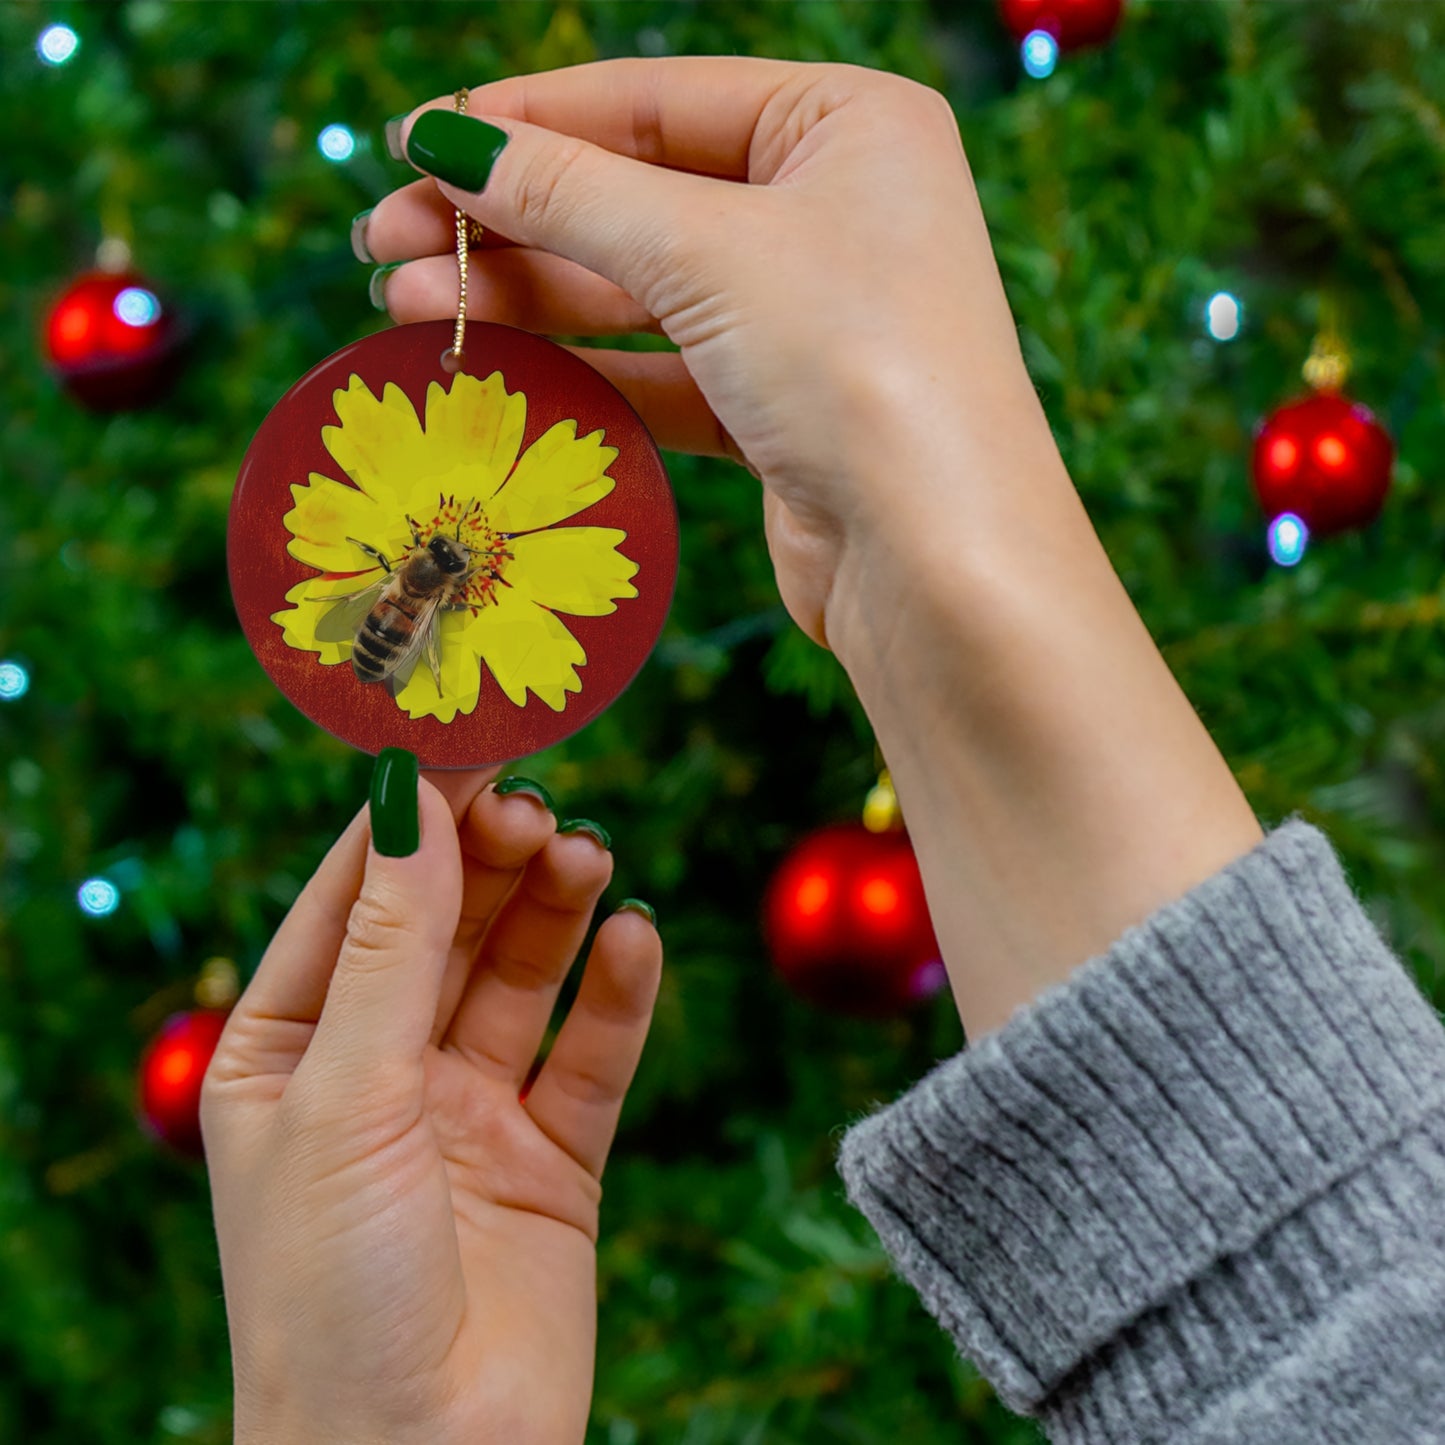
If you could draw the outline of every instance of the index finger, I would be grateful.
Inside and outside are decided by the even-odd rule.
[[[752,145],[769,104],[793,84],[810,77],[819,67],[786,61],[736,55],[611,59],[489,82],[470,91],[468,108],[472,113],[517,119],[584,140],[612,152],[666,167],[726,179],[749,180]],[[446,96],[417,109],[452,108],[454,100]]]

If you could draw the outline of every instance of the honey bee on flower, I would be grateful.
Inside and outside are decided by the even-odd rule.
[[[615,484],[606,470],[618,454],[599,430],[579,439],[575,420],[558,421],[519,455],[526,419],[526,396],[507,392],[499,371],[482,380],[458,371],[447,387],[432,381],[425,397],[425,425],[400,387],[389,383],[378,400],[356,374],[333,397],[339,425],[322,428],[322,441],[347,482],[315,472],[290,488],[295,506],[284,517],[291,555],[319,573],[285,593],[290,607],[272,615],[288,646],[315,653],[326,666],[350,661],[359,685],[384,681],[409,717],[435,716],[444,723],[476,709],[484,663],[508,699],[520,708],[532,693],[557,712],[582,685],[577,672],[587,655],[557,614],[592,617],[614,612],[618,600],[636,597],[636,564],[618,550],[627,534],[616,528],[556,525],[607,496]]]

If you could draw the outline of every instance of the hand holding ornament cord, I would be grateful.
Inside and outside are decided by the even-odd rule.
[[[473,90],[468,118],[439,100],[388,128],[396,149],[432,176],[383,198],[361,228],[366,252],[389,264],[383,299],[397,321],[450,315],[457,289],[448,251],[454,206],[506,241],[474,253],[470,295],[475,312],[541,332],[604,336],[643,331],[670,337],[676,353],[575,348],[626,395],[662,446],[743,460],[762,482],[765,529],[780,591],[794,620],[848,669],[894,777],[957,1004],[970,1038],[987,1031],[1142,918],[1253,846],[1261,831],[1230,770],[1175,682],[1103,551],[1067,474],[1027,372],[953,114],[938,93],[898,77],[853,67],[722,57],[611,61],[497,82]]]

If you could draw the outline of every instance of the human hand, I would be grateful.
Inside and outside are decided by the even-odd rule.
[[[439,98],[388,131],[398,150],[434,176],[386,196],[363,221],[357,248],[380,262],[411,261],[384,276],[384,303],[399,322],[447,317],[457,309],[454,205],[493,232],[490,245],[472,250],[468,300],[471,315],[551,334],[666,333],[678,353],[576,349],[626,395],[664,447],[740,459],[763,481],[766,531],[781,594],[795,620],[825,646],[847,633],[860,597],[909,584],[912,550],[947,532],[955,543],[985,510],[1018,504],[1007,481],[1038,457],[1034,473],[1062,467],[1024,363],[952,111],[938,92],[894,75],[861,68],[730,57],[610,61],[500,81],[472,90],[466,117]],[[909,460],[908,438],[918,431],[941,439],[949,465]],[[510,137],[485,175],[498,135],[480,116]],[[890,554],[901,560],[893,579],[878,571]],[[1008,478],[989,462],[1001,454],[1011,463]]]
[[[532,1088],[520,1098],[563,980],[613,868],[610,852],[589,832],[560,833],[545,802],[484,787],[486,774],[454,775],[419,785],[420,847],[404,858],[376,853],[366,810],[353,819],[296,902],[228,1021],[203,1085],[201,1116],[234,1358],[237,1445],[505,1442],[509,1445],[575,1445],[583,1439],[591,1396],[596,1324],[595,1255],[602,1170],[647,1031],[660,974],[661,944],[648,918],[627,908],[599,929],[574,1004]]]

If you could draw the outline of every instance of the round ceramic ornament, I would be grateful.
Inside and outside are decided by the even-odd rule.
[[[233,595],[243,629],[259,660],[286,696],[318,724],[367,753],[406,747],[427,767],[481,767],[526,756],[577,731],[625,690],[655,644],[670,605],[679,554],[675,503],[656,445],[623,395],[584,361],[548,340],[499,324],[470,322],[458,365],[451,322],[403,325],[358,341],[329,357],[289,390],[264,421],[245,456],[229,512],[228,559]]]
[[[624,396],[584,361],[555,343],[511,327],[466,321],[468,246],[481,229],[458,210],[456,220],[459,301],[456,321],[408,324],[364,338],[327,358],[291,388],[264,420],[244,458],[229,512],[228,561],[233,598],[247,639],[270,676],[301,712],[363,752],[407,748],[428,768],[477,768],[524,757],[577,731],[621,694],[649,655],[665,621],[677,575],[678,533],[675,503],[656,444]],[[456,109],[466,111],[467,91],[457,91]]]

